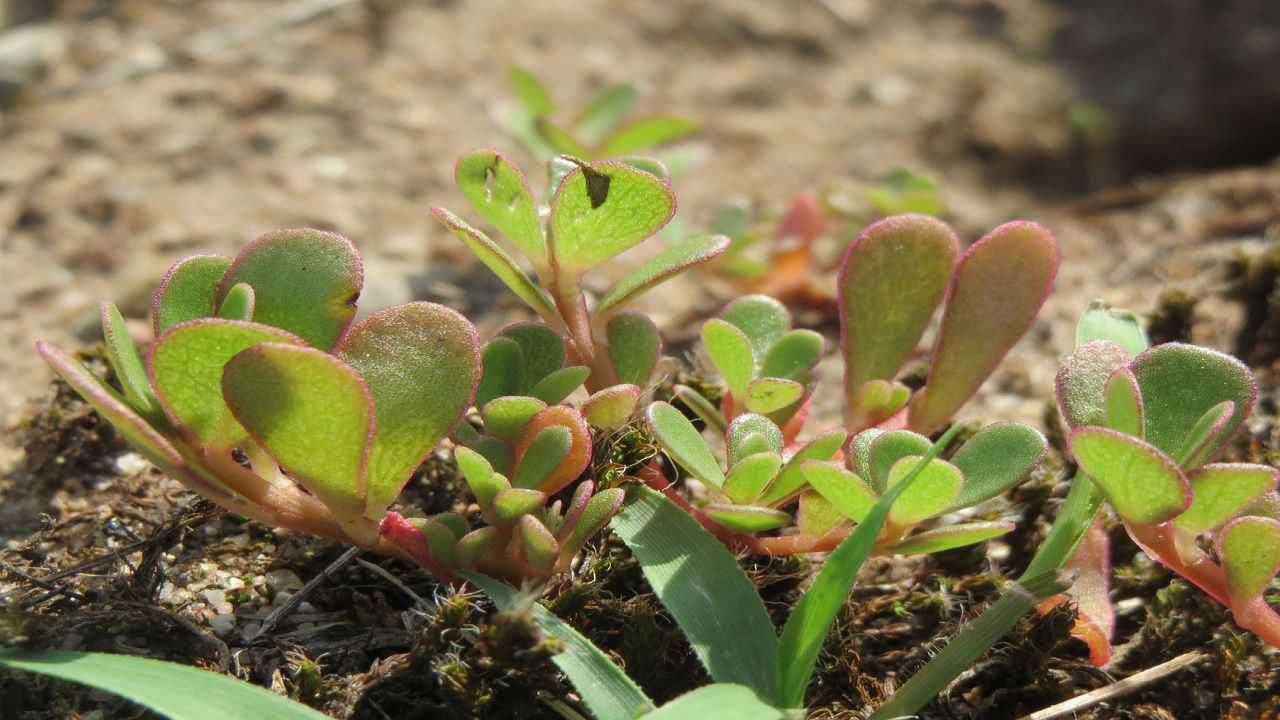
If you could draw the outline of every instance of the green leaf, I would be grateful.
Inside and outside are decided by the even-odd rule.
[[[647,419],[654,433],[668,455],[692,476],[710,487],[721,488],[726,480],[722,469],[701,434],[683,414],[668,403],[659,401],[650,404],[646,412]]]
[[[550,574],[554,568],[559,552],[559,546],[553,534],[538,519],[531,515],[524,515],[519,518],[517,525],[521,546],[521,554],[525,562],[535,575],[541,576]]]
[[[494,499],[495,516],[498,523],[505,525],[515,522],[521,516],[535,512],[543,507],[547,499],[546,493],[526,488],[512,488],[499,492]]]
[[[727,430],[727,422],[721,412],[704,396],[699,392],[688,386],[677,384],[672,387],[674,397],[679,400],[711,429],[722,434]]]
[[[160,414],[158,404],[152,392],[145,367],[130,333],[126,322],[116,306],[108,301],[100,304],[100,315],[107,358],[124,392],[124,396],[128,403],[137,413],[146,418],[155,418]]]
[[[706,321],[702,327],[701,336],[703,347],[712,363],[723,377],[731,392],[736,398],[745,399],[749,385],[754,375],[755,367],[751,342],[745,333],[731,323],[715,318]]]
[[[1057,244],[1049,230],[1035,223],[1022,221],[1003,224],[967,249],[956,267],[936,343],[926,387],[910,401],[909,428],[928,433],[945,423],[974,394],[1016,342],[1029,330],[1054,283],[1060,261]]]
[[[1235,403],[1233,414],[1217,437],[1218,441],[1203,449],[1198,455],[1207,459],[1213,456],[1253,410],[1257,396],[1257,385],[1248,368],[1231,356],[1205,348],[1178,343],[1168,343],[1149,350],[1134,359],[1130,367],[1138,381],[1144,402],[1146,441],[1173,458],[1181,457],[1191,443],[1189,436],[1196,423],[1214,406],[1228,400]]]
[[[255,307],[255,292],[251,285],[242,282],[235,285],[229,290],[223,299],[217,314],[220,318],[235,320],[252,321]]]
[[[758,453],[745,457],[731,467],[722,490],[733,502],[739,504],[748,504],[754,502],[777,474],[782,464],[782,458],[779,453],[770,451]]]
[[[5,648],[0,650],[0,665],[13,669],[38,673],[90,686],[117,695],[173,720],[219,720],[255,717],[283,720],[325,720],[326,716],[301,704],[262,688],[228,676],[188,666],[146,658],[101,653]]]
[[[379,311],[353,327],[338,346],[337,355],[360,374],[373,398],[376,410],[375,429],[368,459],[366,512],[370,518],[380,517],[435,446],[450,432],[473,402],[480,375],[479,339],[472,323],[455,311],[435,303],[415,302]]]
[[[620,128],[609,137],[605,143],[602,154],[607,157],[615,157],[643,151],[683,139],[697,132],[701,126],[695,121],[675,116],[654,116],[640,119]]]
[[[870,447],[869,478],[870,484],[877,493],[882,494],[890,484],[891,470],[898,461],[905,457],[923,455],[932,447],[932,443],[927,437],[907,430],[894,430],[877,435]]]
[[[938,515],[946,511],[959,495],[964,483],[964,476],[958,468],[944,460],[936,459],[929,462],[919,473],[913,487],[903,493],[890,512],[889,519],[892,524],[899,526],[909,526]],[[888,484],[890,488],[912,474],[921,456],[906,456],[895,462],[888,475]]]
[[[569,454],[573,438],[569,429],[562,426],[550,426],[543,429],[536,435],[517,465],[512,481],[515,488],[536,488],[557,469]]]
[[[1076,348],[1096,340],[1107,340],[1117,344],[1131,356],[1136,356],[1148,348],[1149,342],[1137,316],[1128,310],[1112,309],[1096,300],[1078,321],[1076,332]]]
[[[846,516],[821,494],[813,490],[807,490],[800,495],[799,504],[796,523],[802,533],[819,538],[824,536],[833,529],[846,521]]]
[[[1104,493],[1122,519],[1139,524],[1155,524],[1171,519],[1186,510],[1191,502],[1191,488],[1186,478],[1173,460],[1151,444],[1109,429],[1085,426],[1073,432],[1070,438],[1070,452],[1081,467]]]
[[[775,696],[778,662],[778,640],[771,621],[754,586],[725,546],[688,514],[655,491],[643,486],[634,488],[632,497],[610,523],[615,533],[628,545],[640,564],[649,585],[679,625],[699,659],[716,682],[735,682],[747,685],[765,697]]]
[[[533,387],[530,392],[532,396],[544,401],[549,405],[560,403],[582,385],[590,374],[590,369],[584,366],[570,366],[554,371],[546,376]]]
[[[177,477],[181,477],[184,461],[172,444],[134,411],[116,391],[78,362],[55,347],[43,342],[37,342],[35,346],[36,351],[55,373],[65,381],[103,416],[124,438],[133,447],[158,466]]]
[[[904,408],[911,396],[911,389],[901,382],[878,379],[865,382],[847,400],[847,426],[854,428],[865,428],[890,420]]]
[[[674,699],[657,710],[643,716],[642,720],[785,720],[793,716],[787,712],[773,707],[755,691],[741,685],[726,683],[716,683],[698,688]]]
[[[455,460],[482,510],[491,507],[495,497],[502,491],[510,489],[510,484],[505,477],[495,472],[489,461],[481,454],[468,448],[459,446],[454,448]]]
[[[875,441],[887,431],[877,428],[870,428],[854,434],[848,444],[848,450],[846,454],[846,464],[862,478],[872,478],[871,463],[871,449]]]
[[[943,451],[962,426],[957,423],[939,439],[913,471],[886,492],[857,527],[827,558],[813,583],[801,598],[788,618],[778,647],[777,662],[779,684],[777,695],[771,695],[781,707],[803,707],[805,691],[813,674],[816,662],[827,635],[839,612],[844,606],[862,565],[870,554],[892,508],[901,495],[911,488],[924,469]]]
[[[1038,431],[1028,426],[1016,423],[997,423],[983,429],[968,440],[953,456],[950,461],[964,476],[963,488],[948,510],[954,510],[974,506],[1006,491],[1023,481],[1044,456],[1047,449],[1047,441]]]
[[[1140,438],[1144,435],[1144,412],[1142,396],[1135,376],[1126,366],[1113,372],[1104,390],[1104,426]]]
[[[356,313],[356,305],[363,283],[363,268],[359,253],[349,240],[336,234],[310,229],[286,229],[265,234],[241,250],[221,280],[213,299],[214,307],[221,307],[229,291],[239,283],[248,283],[254,290],[254,316],[256,322],[280,328],[298,336],[317,348],[328,351],[337,343]]]
[[[1192,491],[1192,502],[1185,512],[1175,518],[1174,524],[1192,533],[1199,534],[1219,527],[1238,515],[1260,497],[1276,488],[1279,475],[1275,469],[1267,466],[1241,463],[1205,465],[1187,475]]]
[[[444,522],[432,518],[430,519],[410,519],[408,522],[420,531],[427,545],[430,555],[443,566],[449,568],[457,567],[458,560],[457,547],[460,536],[454,533],[454,529]]]
[[[843,516],[855,522],[862,522],[876,504],[879,496],[858,476],[835,463],[810,460],[804,463],[801,467],[804,477],[812,487],[831,503]]]
[[[1232,521],[1220,532],[1217,542],[1218,552],[1226,572],[1228,593],[1234,602],[1259,597],[1269,586],[1272,579],[1280,569],[1280,522],[1269,518],[1247,516]]]
[[[563,405],[547,407],[530,419],[516,445],[516,466],[520,465],[545,428],[557,426],[568,429],[572,441],[568,452],[551,473],[543,480],[538,489],[551,496],[578,478],[590,465],[592,450],[592,438],[588,424],[577,410]]]
[[[631,108],[636,100],[637,94],[632,86],[625,84],[608,86],[593,96],[574,123],[575,132],[582,137],[585,143],[594,145],[600,142],[610,130],[616,126]]]
[[[533,115],[552,115],[555,111],[554,103],[549,92],[537,77],[531,72],[518,66],[512,66],[509,70],[509,80],[514,92],[523,105],[526,111]]]
[[[1073,354],[1064,359],[1055,377],[1055,390],[1059,411],[1069,427],[1074,428],[1089,425],[1104,425],[1106,421],[1106,388],[1113,374],[1127,365],[1132,357],[1119,345],[1107,340],[1093,340],[1077,347]]]
[[[539,322],[519,322],[505,327],[498,336],[513,340],[521,347],[525,370],[522,387],[525,393],[550,374],[564,367],[566,354],[563,338],[547,324]]]
[[[432,208],[433,215],[467,245],[480,261],[487,267],[516,295],[537,313],[547,319],[558,316],[545,292],[531,279],[511,256],[482,232],[444,208]]]
[[[620,509],[625,499],[625,491],[620,488],[611,488],[597,493],[590,498],[576,522],[570,526],[567,536],[562,532],[561,555],[564,559],[578,552],[588,539],[602,529]]]
[[[684,240],[665,249],[616,284],[606,293],[597,306],[595,312],[601,315],[611,312],[630,302],[643,293],[694,266],[705,263],[722,254],[729,247],[729,239],[720,235],[699,235]]]
[[[764,377],[789,379],[803,384],[810,382],[812,371],[820,359],[824,344],[822,336],[813,330],[791,330],[784,335],[769,349],[762,362],[760,374]]]
[[[1226,435],[1235,407],[1234,402],[1227,400],[1207,410],[1188,432],[1181,451],[1175,460],[1182,468],[1193,468],[1207,461],[1228,439]]]
[[[751,412],[763,414],[773,413],[788,407],[796,403],[803,397],[805,390],[804,386],[796,382],[779,378],[765,377],[754,380],[748,385],[746,393],[746,409]]]
[[[469,532],[459,540],[455,547],[455,553],[459,568],[472,568],[492,547],[501,534],[498,528],[493,526],[486,526]]]
[[[959,240],[945,223],[921,214],[887,218],[868,226],[849,246],[841,262],[837,284],[842,347],[845,363],[845,393],[850,403],[856,402],[863,384],[873,380],[892,380],[918,343],[946,290],[959,250]]]
[[[552,661],[564,672],[596,720],[631,720],[652,711],[654,704],[609,657],[584,636],[539,604],[530,602],[529,607],[534,621],[543,632],[561,643],[563,650],[552,657]],[[505,583],[474,573],[463,573],[466,579],[484,591],[502,612],[515,612],[523,610],[525,605],[519,592]]]
[[[484,344],[482,355],[482,378],[476,392],[475,403],[477,407],[483,407],[496,398],[521,394],[524,390],[524,356],[519,344],[509,338],[497,337]]]
[[[761,503],[766,505],[775,506],[792,496],[804,486],[806,479],[802,465],[808,461],[815,460],[823,461],[831,459],[840,449],[846,438],[844,431],[832,431],[815,438],[793,454],[781,470],[762,498]]]
[[[541,273],[548,265],[547,251],[538,216],[538,211],[530,190],[522,174],[506,157],[490,150],[479,150],[463,156],[455,166],[455,180],[460,190],[480,216],[495,227],[530,260]]]
[[[746,456],[765,451],[783,452],[784,440],[781,430],[770,419],[760,415],[747,413],[739,416],[731,422],[726,432],[726,444],[728,448],[728,461],[730,466],[734,465]]]
[[[581,166],[564,177],[551,204],[552,253],[562,272],[575,276],[636,245],[662,228],[674,214],[675,199],[668,184],[652,175],[622,163],[605,161]]]
[[[222,379],[223,395],[236,418],[274,459],[343,520],[343,515],[358,516],[364,512],[367,489],[366,476],[370,442],[374,432],[374,401],[364,381],[354,369],[333,356],[313,348],[279,343],[259,343],[228,361]]]
[[[582,142],[566,129],[562,127],[549,118],[544,116],[534,117],[532,123],[534,130],[539,138],[548,145],[554,153],[576,157],[583,157],[591,154],[589,150]]]
[[[913,534],[891,548],[892,553],[906,555],[929,554],[977,544],[1012,532],[1017,527],[1011,522],[977,522],[964,524],[951,525]]]
[[[720,315],[721,319],[735,326],[743,332],[750,342],[755,360],[758,364],[762,363],[774,345],[780,341],[791,328],[791,317],[789,312],[781,302],[767,295],[755,294],[740,297],[728,304]]]
[[[591,395],[583,404],[581,409],[584,416],[592,425],[608,430],[615,430],[625,425],[634,412],[641,393],[640,388],[634,385],[622,384],[605,388]]]
[[[609,359],[619,382],[642,387],[647,385],[659,358],[662,346],[657,327],[649,317],[641,313],[628,311],[619,313],[610,318],[606,326],[606,335]]]
[[[215,255],[193,255],[178,261],[167,272],[154,294],[152,300],[152,318],[153,328],[157,337],[175,325],[191,320],[214,316],[213,298],[219,282],[231,264],[230,259]]]
[[[703,506],[703,512],[721,525],[735,531],[745,533],[758,533],[783,527],[792,524],[792,516],[786,512],[760,506],[711,503]]]
[[[504,396],[491,401],[480,410],[486,433],[508,443],[513,443],[517,441],[534,415],[546,408],[548,404],[537,398],[522,396]]]
[[[175,425],[190,432],[199,443],[228,450],[245,438],[245,430],[236,421],[224,401],[222,383],[224,368],[230,359],[244,350],[263,342],[292,343],[301,345],[303,341],[282,330],[262,324],[216,319],[199,319],[175,326],[158,339],[148,359],[152,384],[166,414]]]

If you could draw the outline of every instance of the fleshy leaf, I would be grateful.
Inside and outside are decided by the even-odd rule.
[[[533,489],[523,488],[512,488],[498,493],[495,497],[494,502],[496,521],[501,524],[508,524],[517,520],[520,516],[534,512],[543,507],[547,498],[546,494]]]
[[[252,321],[255,307],[255,292],[252,286],[242,282],[235,285],[229,290],[219,306],[217,315],[221,318],[235,320]]]
[[[1095,301],[1080,318],[1077,324],[1075,345],[1079,347],[1096,340],[1107,340],[1117,344],[1131,356],[1136,356],[1148,348],[1149,342],[1138,318],[1132,311],[1108,308],[1104,303]]]
[[[534,415],[548,407],[541,399],[524,396],[505,396],[491,401],[482,408],[481,414],[485,424],[485,433],[512,444],[519,438]]]
[[[845,362],[845,393],[851,403],[857,399],[864,384],[873,380],[892,380],[918,343],[937,307],[943,299],[959,250],[959,241],[949,227],[940,221],[923,215],[904,215],[884,219],[870,225],[850,244],[842,259],[837,283],[841,334],[841,348]]]
[[[480,374],[479,340],[472,324],[456,311],[435,303],[413,302],[379,311],[353,327],[339,346],[337,355],[360,374],[372,395],[376,410],[375,431],[368,461],[366,512],[376,519],[390,504],[431,450],[449,433],[472,404]]]
[[[444,512],[430,516],[430,520],[440,524],[448,529],[455,539],[460,539],[470,530],[467,521],[461,514],[454,512]]]
[[[455,552],[459,567],[467,568],[474,567],[476,563],[490,548],[499,535],[499,529],[490,525],[469,532],[459,540],[455,547]]]
[[[245,438],[244,429],[236,422],[224,401],[222,382],[224,367],[231,358],[246,349],[263,342],[304,344],[302,340],[282,330],[262,324],[216,319],[199,319],[175,326],[158,339],[148,358],[148,367],[151,383],[166,413],[174,424],[191,432],[200,443],[228,449]]]
[[[554,371],[543,378],[530,390],[531,395],[545,402],[549,405],[560,403],[582,385],[590,374],[589,368],[582,366],[570,366]]]
[[[738,328],[749,339],[757,365],[761,364],[770,350],[791,328],[791,317],[789,312],[781,302],[767,295],[755,294],[738,298],[728,304],[720,314],[720,318]]]
[[[771,451],[782,452],[784,444],[784,439],[781,431],[776,424],[764,416],[749,413],[740,415],[731,422],[726,432],[726,443],[728,450],[728,463],[732,466],[748,455],[763,451]],[[753,436],[758,437],[757,441],[751,442]]]
[[[620,488],[611,488],[594,494],[587,503],[567,537],[561,544],[561,556],[566,559],[580,550],[584,543],[603,528],[620,509],[625,498],[625,491]]]
[[[758,506],[709,503],[702,508],[705,513],[722,526],[739,532],[752,533],[768,531],[789,525],[792,521],[791,514],[778,510]]]
[[[994,538],[1002,536],[1014,530],[1016,526],[1009,522],[977,522],[940,527],[911,535],[891,548],[892,553],[905,555],[930,554],[981,543]]]
[[[1108,382],[1114,373],[1125,366],[1131,360],[1130,356],[1119,344],[1106,340],[1094,340],[1077,347],[1074,353],[1063,360],[1055,379],[1057,404],[1062,417],[1069,427],[1074,428],[1089,425],[1104,425],[1106,421],[1106,390]]]
[[[646,412],[647,419],[654,433],[668,455],[692,476],[707,485],[716,488],[722,487],[725,481],[724,473],[701,434],[683,414],[668,403],[659,401],[650,404]]]
[[[808,490],[800,494],[797,517],[797,525],[802,533],[816,537],[822,537],[846,520],[845,516],[829,501],[821,494],[813,490]]]
[[[674,397],[678,399],[711,429],[723,434],[727,429],[728,424],[723,414],[703,395],[698,391],[686,385],[677,384],[672,387]]]
[[[1047,449],[1047,441],[1039,432],[1028,426],[1015,423],[997,423],[983,429],[968,440],[949,460],[964,474],[964,487],[949,509],[954,510],[973,506],[998,495],[1020,483],[1043,457]]]
[[[871,428],[857,433],[851,436],[847,444],[846,457],[846,463],[855,473],[864,478],[871,478],[871,449],[875,441],[887,431],[876,428]]]
[[[460,190],[480,216],[496,228],[540,269],[547,267],[547,251],[532,194],[521,172],[506,158],[500,154],[489,150],[480,150],[468,154],[460,159],[455,167],[455,180]]]
[[[1275,469],[1268,466],[1238,463],[1205,465],[1187,474],[1192,490],[1192,502],[1188,509],[1173,521],[1177,526],[1195,534],[1202,533],[1219,527],[1238,515],[1260,497],[1276,488],[1279,475]]]
[[[459,538],[447,524],[434,519],[410,519],[409,522],[417,527],[425,540],[431,556],[445,566],[451,568],[456,567],[458,558],[456,549]]]
[[[746,393],[746,407],[748,411],[763,414],[769,414],[787,408],[800,400],[804,393],[804,386],[794,381],[770,377],[765,377],[754,380],[748,385]]]
[[[545,323],[535,322],[523,322],[509,325],[500,332],[498,336],[515,341],[521,348],[524,361],[523,393],[527,394],[534,386],[553,372],[564,367],[566,356],[564,341],[558,333]]]
[[[590,465],[592,449],[592,440],[589,427],[579,412],[566,406],[558,405],[549,407],[539,412],[527,423],[523,434],[517,443],[515,465],[519,467],[535,440],[546,427],[559,426],[566,428],[570,433],[572,442],[568,453],[553,472],[543,480],[537,488],[551,496],[579,477]]]
[[[642,387],[646,386],[657,364],[661,350],[661,340],[656,325],[649,317],[641,313],[628,311],[619,313],[610,318],[606,326],[609,359],[619,382]]]
[[[558,316],[543,290],[537,286],[512,257],[486,235],[444,208],[432,208],[433,215],[467,245],[480,261],[487,267],[516,295],[540,315],[548,318]]]
[[[622,127],[609,136],[601,154],[609,157],[616,157],[645,150],[682,139],[696,132],[700,126],[696,121],[676,116],[654,116],[637,120]]]
[[[927,437],[907,430],[897,430],[886,432],[876,437],[870,448],[869,481],[877,493],[883,494],[886,488],[891,484],[889,480],[892,468],[904,457],[923,455],[932,447],[932,443]],[[917,486],[925,484],[923,479]]]
[[[191,320],[214,316],[213,300],[219,282],[231,264],[230,258],[214,255],[193,255],[178,261],[167,272],[154,294],[152,300],[152,318],[153,328],[157,337],[175,325]]]
[[[1131,367],[1142,390],[1145,413],[1145,440],[1171,457],[1177,458],[1187,451],[1189,434],[1198,421],[1214,406],[1228,400],[1235,403],[1234,412],[1218,436],[1218,441],[1203,449],[1198,455],[1206,459],[1211,458],[1253,410],[1257,396],[1257,385],[1248,368],[1231,356],[1205,348],[1179,343],[1168,343],[1148,350],[1133,360]]]
[[[1182,468],[1193,468],[1204,463],[1229,439],[1227,435],[1229,424],[1235,409],[1235,402],[1228,400],[1218,404],[1206,411],[1187,434],[1182,450],[1175,459]]]
[[[760,374],[764,377],[789,379],[801,383],[808,383],[811,379],[811,371],[820,359],[824,344],[822,336],[813,330],[791,330],[784,335],[769,349],[762,362]]]
[[[746,398],[748,386],[754,376],[755,366],[751,341],[745,333],[733,324],[713,317],[703,325],[701,336],[703,347],[713,364],[723,377],[731,392],[737,398]]]
[[[730,244],[729,238],[719,235],[701,235],[686,239],[664,250],[613,286],[595,308],[598,314],[609,313],[631,301],[648,290],[690,268],[709,261],[722,254]]]
[[[619,162],[604,161],[580,166],[564,177],[551,204],[552,253],[561,270],[574,276],[632,247],[655,233],[669,221],[675,210],[675,198],[666,182],[648,173]]]
[[[881,423],[891,418],[905,407],[911,396],[911,389],[899,382],[877,379],[864,382],[848,400],[849,418],[847,424],[854,428],[862,428]]]
[[[542,429],[529,444],[516,467],[512,481],[515,488],[538,488],[568,455],[572,446],[573,439],[569,428],[558,425],[552,425]]]
[[[745,457],[732,466],[722,489],[735,504],[748,504],[756,500],[777,474],[782,464],[782,456],[775,452],[762,452]]]
[[[1135,376],[1127,367],[1117,368],[1107,382],[1104,392],[1104,426],[1140,438],[1144,435],[1144,412],[1142,396]]]
[[[552,115],[555,111],[555,106],[550,94],[546,88],[534,74],[523,68],[513,65],[509,70],[509,80],[514,91],[526,110],[532,115]]]
[[[100,304],[100,315],[107,358],[123,390],[124,397],[135,411],[145,418],[156,416],[160,410],[151,389],[145,367],[132,338],[125,320],[116,306],[108,301]]]
[[[559,547],[554,535],[535,517],[527,514],[520,517],[517,525],[521,542],[521,553],[527,565],[537,575],[549,574],[553,569],[559,553]]]
[[[1234,603],[1257,598],[1265,591],[1280,568],[1280,521],[1256,516],[1245,516],[1232,521],[1220,532],[1217,542],[1218,552],[1226,572],[1228,592]]]
[[[481,454],[469,448],[459,446],[454,448],[455,460],[482,510],[490,508],[497,494],[510,488],[510,483],[501,475],[495,472],[489,461]]]
[[[1049,230],[1035,223],[1022,221],[1003,224],[970,247],[956,265],[925,388],[910,401],[909,428],[928,433],[945,423],[973,395],[1017,341],[1030,329],[1055,280],[1060,260],[1057,244]]]
[[[594,144],[600,141],[609,131],[615,127],[633,106],[638,96],[637,91],[630,84],[618,84],[605,87],[591,97],[574,123],[575,129],[586,143]]]
[[[899,498],[891,508],[889,519],[892,524],[899,526],[913,525],[942,513],[953,503],[963,487],[964,476],[955,466],[941,459],[933,459],[925,466],[917,479]],[[887,487],[892,487],[909,475],[923,455],[901,457],[888,472]]]
[[[366,385],[357,372],[337,358],[314,348],[276,343],[260,343],[240,353],[228,362],[222,376],[223,393],[236,418],[277,462],[343,519],[343,515],[358,515],[364,512],[366,488],[365,473],[374,426],[374,401]]]
[[[514,466],[514,452],[510,444],[498,438],[488,435],[483,435],[471,447],[488,461],[498,473],[509,474]]]
[[[1280,492],[1272,491],[1263,494],[1248,506],[1241,514],[1244,515],[1256,515],[1270,518],[1280,520]]]
[[[627,384],[621,384],[605,388],[591,395],[583,404],[581,409],[584,416],[592,425],[609,430],[620,428],[627,422],[635,410],[641,392],[638,386]]]
[[[826,461],[834,457],[844,443],[846,436],[843,431],[831,431],[815,438],[795,452],[785,464],[761,500],[762,505],[775,505],[789,498],[801,489],[806,482],[802,464],[808,461]]]
[[[801,467],[804,477],[812,487],[831,503],[845,517],[856,522],[861,522],[878,500],[876,493],[857,475],[841,467],[836,463],[816,461],[805,461]]]
[[[1082,470],[1090,476],[1104,493],[1116,511],[1125,521],[1145,525],[1166,521],[1185,511],[1191,502],[1191,490],[1186,478],[1173,460],[1150,443],[1106,428],[1084,427],[1073,432],[1070,438],[1070,451]]]
[[[215,307],[220,307],[230,290],[239,283],[248,283],[254,290],[254,316],[256,322],[280,328],[301,337],[314,347],[327,351],[336,344],[354,317],[363,282],[363,267],[359,254],[350,241],[340,235],[311,229],[286,229],[265,234],[245,247],[236,257],[221,280],[213,299]]]
[[[497,337],[485,343],[482,353],[482,378],[476,393],[475,404],[479,407],[483,407],[493,400],[500,397],[519,395],[524,391],[524,356],[519,344],[509,338]]]

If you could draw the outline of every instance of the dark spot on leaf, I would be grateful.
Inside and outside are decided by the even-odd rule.
[[[355,290],[349,298],[345,301],[347,305],[354,308],[356,306],[360,296],[361,292],[360,290]]]
[[[583,164],[582,168],[586,184],[587,193],[592,205],[592,209],[596,209],[603,205],[607,199],[612,178],[596,171],[589,166]]]

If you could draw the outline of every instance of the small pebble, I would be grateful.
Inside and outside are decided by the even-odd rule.
[[[139,454],[130,452],[117,457],[114,464],[117,472],[125,476],[133,476],[146,471],[150,466],[149,462]]]
[[[236,619],[234,615],[229,613],[220,613],[211,618],[209,621],[210,628],[219,636],[226,637],[235,629]]]
[[[286,592],[291,593],[296,592],[302,588],[304,584],[297,574],[290,570],[284,569],[271,570],[266,575],[266,581],[269,588],[278,593]]]

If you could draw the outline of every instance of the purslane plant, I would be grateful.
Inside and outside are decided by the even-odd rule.
[[[583,288],[582,277],[593,268],[644,241],[666,225],[675,212],[675,199],[666,180],[631,164],[613,161],[588,163],[567,157],[550,164],[549,186],[555,190],[544,216],[518,169],[498,153],[479,150],[463,157],[456,166],[456,183],[478,214],[502,233],[532,266],[537,282],[527,274],[514,257],[484,233],[443,208],[433,209],[435,216],[452,230],[509,288],[569,342],[570,362],[590,368],[586,386],[592,393],[617,384],[646,385],[662,349],[656,327],[646,315],[621,309],[641,294],[690,267],[709,261],[726,250],[728,238],[700,235],[669,246],[608,290],[589,308]]]
[[[135,449],[183,484],[233,512],[278,527],[324,536],[387,554],[406,555],[379,530],[385,512],[426,455],[446,436],[471,404],[480,376],[479,342],[473,325],[453,310],[430,303],[411,303],[383,310],[352,326],[363,281],[362,262],[353,244],[338,235],[312,230],[284,230],[267,234],[244,248],[235,259],[200,254],[175,263],[153,296],[152,319],[156,340],[143,360],[114,304],[101,305],[107,356],[122,389],[120,393],[63,352],[42,342],[36,348],[49,365],[116,427]],[[443,567],[428,562],[428,569],[449,576]]]

